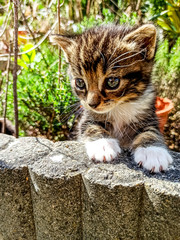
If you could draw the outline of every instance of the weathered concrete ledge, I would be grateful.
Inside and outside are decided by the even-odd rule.
[[[139,240],[143,239],[148,240],[176,240],[180,239],[180,154],[173,152],[174,162],[166,173],[152,174],[137,167],[131,158],[128,153],[124,153],[118,161],[111,164],[94,164],[89,161],[85,152],[84,146],[77,142],[61,142],[53,143],[45,139],[29,137],[16,139],[7,135],[0,134],[0,240],[75,240],[111,240],[120,239],[124,240],[135,239]]]

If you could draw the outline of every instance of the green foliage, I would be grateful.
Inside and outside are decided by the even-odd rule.
[[[126,15],[128,14],[122,13],[121,18],[118,18],[117,20],[117,16],[114,15],[116,14],[110,13],[112,12],[108,9],[104,8],[102,11],[103,16],[96,16],[92,15],[88,18],[85,16],[81,22],[73,25],[73,27],[72,25],[74,31],[80,33],[84,31],[86,29],[90,28],[94,26],[98,26],[103,24],[114,23],[115,21],[119,21],[120,24],[124,24],[129,23],[127,24],[134,25],[136,22],[137,18],[137,14],[136,12],[132,12],[130,15],[130,17]]]
[[[104,18],[103,19],[104,24],[105,23],[114,22],[115,20],[115,15],[112,13],[111,12],[109,9],[105,8],[103,8],[102,13]]]
[[[155,61],[156,61],[153,73],[153,79],[160,93],[162,93],[161,95],[167,96],[172,99],[177,97],[179,89],[180,89],[180,80],[179,82],[180,76],[180,37],[179,37],[173,47],[169,50],[169,43],[167,39],[162,42],[159,43],[158,49],[156,54]]]
[[[156,67],[160,69],[161,72],[162,70],[165,75],[168,71],[169,55],[169,43],[167,39],[163,40],[165,41],[159,43],[158,50],[157,50],[155,59],[156,63]]]
[[[36,56],[39,56],[35,54],[37,53],[36,52],[34,48],[33,50],[24,54],[23,53],[21,58],[18,58],[18,62],[17,60],[19,66],[23,67],[24,69],[28,70],[28,65],[32,63],[33,63],[34,59],[36,63],[37,62],[37,58],[35,59]],[[22,47],[21,48],[22,52],[28,51],[29,50],[35,46],[31,43],[28,43],[26,44]],[[11,59],[14,60],[14,58]],[[40,56],[41,54],[39,53]]]
[[[171,74],[176,73],[179,77],[180,75],[180,37],[179,37],[176,42],[174,46],[171,49],[169,63],[169,70],[170,70],[169,74]]]
[[[104,23],[107,23],[114,22],[115,18],[115,15],[111,13],[109,9],[104,8],[103,11],[103,17],[99,16],[97,16],[91,15],[89,18],[85,16],[81,22],[73,25],[73,27],[72,25],[74,31],[80,33],[84,31],[86,29],[90,28],[94,26],[98,26]]]
[[[0,16],[0,26],[2,26],[6,18],[6,16]]]
[[[33,50],[25,54],[22,54],[22,60],[24,60],[24,62],[28,63],[32,63],[34,61],[36,54],[36,52],[34,48]],[[22,51],[24,52],[29,50],[35,46],[31,43],[28,43],[22,47]]]
[[[67,64],[65,64],[63,58],[62,74],[61,79],[62,83],[59,87],[57,70],[58,68],[58,51],[54,52],[55,47],[51,46],[47,47],[47,43],[42,46],[43,53],[48,57],[49,68],[47,67],[42,59],[40,53],[35,54],[34,50],[27,54],[23,54],[21,59],[19,59],[20,64],[23,68],[19,74],[17,87],[18,91],[18,98],[19,120],[21,131],[21,135],[32,134],[44,135],[49,138],[55,140],[61,140],[67,138],[69,128],[72,126],[71,121],[63,121],[64,116],[70,112],[69,106],[76,102],[76,98],[72,95],[69,80],[67,76]],[[12,81],[10,81],[8,99],[8,103],[7,116],[9,119],[13,119],[13,90]],[[23,51],[33,46],[29,44],[24,46]]]
[[[119,23],[122,24],[129,23],[127,24],[134,25],[136,23],[137,19],[137,17],[138,17],[136,12],[133,12],[129,15],[131,16],[127,16],[124,12],[122,15],[120,19],[119,18]]]
[[[163,71],[166,76],[167,74],[168,78],[170,78],[172,77],[172,73],[180,74],[180,37],[179,37],[174,45],[169,52],[169,43],[167,39],[162,42],[159,43],[159,46],[157,51],[155,61],[156,59],[156,67],[160,68],[159,69],[159,71]]]
[[[159,24],[163,29],[169,33],[170,38],[178,38],[176,37],[180,36],[180,1],[178,0],[166,0],[167,5],[167,9],[166,10],[161,12],[154,16],[151,20],[153,20],[157,19],[158,26]]]
[[[165,30],[169,31],[171,34],[172,35],[179,36],[180,34],[180,1],[179,4],[174,1],[168,0],[169,5],[168,3],[167,14],[166,12],[160,17],[158,19],[157,23]]]
[[[144,13],[147,13],[148,16],[146,17],[150,18],[155,17],[153,16],[161,13],[161,12],[165,10],[167,5],[166,0],[148,0],[146,1],[145,1],[141,8]]]

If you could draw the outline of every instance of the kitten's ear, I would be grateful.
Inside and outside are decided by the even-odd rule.
[[[61,35],[55,34],[51,35],[50,34],[49,40],[50,38],[50,42],[57,44],[61,47],[65,54],[66,59],[68,62],[69,57],[72,52],[73,46],[75,46],[75,42],[73,38],[68,36]]]
[[[150,24],[146,24],[142,26],[128,34],[123,38],[123,41],[129,42],[133,42],[137,43],[138,46],[139,44],[142,49],[146,49],[146,58],[149,60],[153,58],[155,53],[156,45],[156,29],[154,25]]]

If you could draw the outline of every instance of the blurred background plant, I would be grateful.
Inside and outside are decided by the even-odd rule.
[[[167,97],[172,100],[174,104],[174,108],[169,115],[169,118],[164,130],[165,139],[170,148],[175,150],[179,150],[180,138],[179,131],[180,133],[180,36],[175,42],[175,44],[170,48],[168,39],[159,42],[159,44],[155,59],[156,64],[155,64],[152,75],[152,78],[157,90],[158,94],[163,97]]]
[[[129,24],[131,25],[145,23],[150,21],[154,23],[158,26],[160,40],[155,60],[155,65],[152,78],[157,90],[159,96],[165,96],[173,100],[174,104],[174,108],[170,115],[169,119],[164,132],[167,143],[171,149],[179,151],[179,137],[178,132],[180,128],[180,118],[179,114],[180,110],[179,92],[180,82],[180,0],[174,0],[96,0],[57,0],[25,0],[19,2],[19,14],[18,21],[19,25],[18,36],[18,46],[20,54],[18,58],[18,80],[17,84],[18,98],[19,120],[20,136],[42,136],[55,141],[68,139],[72,137],[72,130],[82,110],[77,100],[72,93],[69,80],[68,71],[68,67],[63,56],[60,57],[61,63],[60,69],[58,71],[59,59],[59,53],[57,47],[50,44],[48,40],[48,35],[52,32],[58,33],[57,15],[60,19],[61,31],[71,31],[80,33],[85,29],[97,25],[111,23]],[[8,0],[0,0],[0,117],[4,115],[14,123],[13,102],[13,79],[12,75],[13,63],[13,47],[13,2]],[[57,14],[58,2],[61,4],[60,13]]]
[[[162,27],[162,29],[166,31],[171,39],[174,39],[175,42],[178,36],[179,38],[180,34],[180,1],[178,0],[177,1],[173,0],[167,0],[166,3],[167,3],[166,10],[162,11],[153,17],[152,20],[157,20],[157,24]]]

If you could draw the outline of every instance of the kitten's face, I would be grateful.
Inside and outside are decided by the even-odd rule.
[[[149,83],[152,64],[152,60],[154,56],[156,40],[156,31],[153,25],[145,25],[134,30],[120,27],[121,26],[111,26],[95,28],[89,30],[80,35],[72,37],[57,36],[53,36],[53,40],[60,44],[64,51],[68,62],[69,62],[72,79],[71,83],[75,92],[80,99],[82,104],[86,108],[99,113],[103,113],[111,111],[115,107],[120,104],[137,99],[138,97],[142,95]]]

